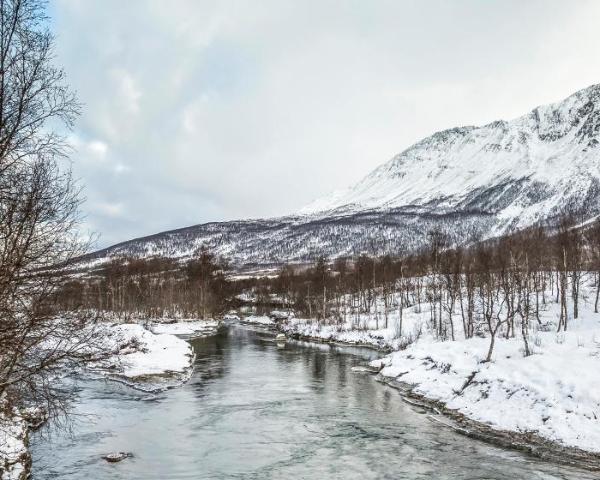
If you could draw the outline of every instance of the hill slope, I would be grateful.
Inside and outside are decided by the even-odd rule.
[[[481,127],[460,127],[438,132],[408,148],[375,170],[354,186],[316,201],[296,214],[281,218],[213,223],[199,225],[126,242],[92,254],[92,259],[118,255],[147,256],[151,255],[186,256],[204,244],[238,265],[253,264],[263,265],[285,261],[304,261],[321,254],[333,256],[406,251],[422,247],[428,231],[436,227],[450,231],[457,242],[476,236],[491,237],[551,219],[568,206],[586,209],[588,217],[600,215],[600,85],[593,85],[574,94],[560,102],[540,107],[512,121],[497,121]]]

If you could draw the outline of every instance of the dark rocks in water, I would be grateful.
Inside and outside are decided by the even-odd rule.
[[[133,454],[129,452],[114,452],[106,455],[102,455],[104,456],[100,457],[110,463],[116,463],[121,461],[127,458],[132,458]]]

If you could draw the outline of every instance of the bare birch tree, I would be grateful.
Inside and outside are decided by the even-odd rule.
[[[46,29],[45,2],[38,0],[0,0],[0,403],[3,407],[29,405],[42,406],[50,414],[60,411],[69,394],[56,389],[53,379],[58,370],[94,360],[102,355],[94,348],[102,344],[92,319],[77,312],[63,315],[59,322],[55,294],[62,281],[56,268],[82,253],[84,247],[78,237],[80,196],[65,160],[67,150],[65,142],[58,129],[70,128],[79,110],[76,98],[66,84],[64,72],[53,65],[53,35]]]

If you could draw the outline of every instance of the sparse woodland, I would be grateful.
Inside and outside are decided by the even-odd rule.
[[[295,269],[290,266],[283,267],[276,278],[259,282],[255,290],[275,293],[302,315],[326,324],[351,324],[358,329],[367,327],[361,321],[361,314],[368,314],[375,320],[370,328],[389,328],[389,314],[395,311],[399,320],[394,326],[399,337],[408,333],[402,329],[403,310],[415,306],[428,311],[428,326],[440,341],[484,336],[490,339],[486,361],[491,360],[495,342],[501,337],[522,339],[525,356],[531,353],[531,328],[554,329],[558,332],[569,330],[569,319],[578,319],[582,281],[595,284],[595,312],[599,307],[600,281],[600,222],[581,226],[577,215],[565,214],[557,220],[555,226],[534,228],[503,238],[474,243],[470,246],[456,247],[449,244],[447,235],[437,229],[429,233],[427,247],[417,254],[396,257],[388,256],[374,258],[364,255],[354,259],[337,259],[330,264],[322,258],[306,269]],[[560,316],[557,325],[542,324],[541,312],[551,302],[560,305]]]
[[[253,292],[257,304],[269,306],[269,296],[277,296],[280,306],[324,325],[349,325],[356,329],[395,329],[398,337],[411,335],[402,325],[403,311],[415,306],[428,312],[428,327],[439,340],[453,340],[478,336],[490,339],[486,362],[491,360],[495,344],[501,337],[522,339],[525,356],[531,353],[531,329],[555,329],[559,332],[569,330],[569,319],[578,317],[580,288],[584,280],[595,285],[595,311],[600,307],[600,222],[580,226],[579,216],[571,213],[562,216],[551,226],[533,228],[498,239],[476,242],[464,247],[452,246],[448,234],[439,230],[429,231],[426,247],[417,253],[407,255],[372,257],[365,254],[355,258],[339,258],[332,261],[320,256],[312,265],[283,265],[275,276],[230,280],[226,263],[203,248],[187,261],[160,258],[142,259],[120,258],[96,268],[91,275],[71,279],[64,284],[59,301],[66,311],[79,310],[105,312],[124,320],[131,318],[209,318],[221,315],[236,305],[235,296],[244,292]],[[557,325],[543,324],[540,312],[552,301],[560,306],[560,317]],[[374,322],[367,326],[363,320],[366,313]],[[397,320],[393,326],[389,321],[392,313]]]
[[[57,295],[57,301],[65,311],[94,311],[122,321],[133,319],[164,318],[210,318],[221,315],[225,309],[231,286],[224,278],[228,266],[205,249],[200,249],[192,259],[181,262],[173,259],[163,258],[140,259],[126,258],[115,259],[82,278],[72,278],[66,281]]]

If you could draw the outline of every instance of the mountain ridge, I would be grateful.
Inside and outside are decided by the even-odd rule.
[[[587,211],[589,217],[600,215],[600,84],[594,84],[576,92],[562,101],[540,106],[513,120],[497,120],[482,126],[455,127],[439,131],[415,143],[372,171],[353,186],[316,200],[298,212],[283,217],[207,223],[156,234],[120,243],[86,256],[99,259],[125,255],[141,257],[156,255],[187,257],[203,245],[238,265],[259,265],[308,260],[322,254],[330,257],[405,252],[421,248],[430,229],[439,228],[449,231],[456,244],[475,237],[489,238],[550,220],[569,207]]]
[[[434,152],[451,156],[453,148],[467,141],[477,142],[474,136],[490,139],[479,146],[490,156],[505,151],[515,158],[528,160],[531,175],[540,169],[538,165],[531,169],[531,162],[537,160],[531,147],[539,147],[539,142],[558,142],[566,136],[585,119],[581,127],[574,133],[579,139],[588,140],[583,150],[597,147],[600,125],[600,84],[594,84],[573,94],[560,102],[536,107],[528,113],[510,121],[498,120],[479,127],[473,126],[456,127],[437,132],[417,142],[375,169],[359,182],[342,193],[336,191],[333,203],[327,196],[300,210],[301,214],[315,214],[341,209],[353,211],[352,205],[357,203],[359,209],[424,203],[419,197],[399,194],[402,186],[395,183],[396,179],[403,180],[411,173],[410,168],[423,169],[423,153]],[[447,191],[447,186],[453,183],[439,170],[438,175],[445,181],[440,185],[416,185],[419,192],[456,193]],[[447,170],[460,165],[461,171],[457,174],[465,179],[472,170],[465,168],[464,150],[459,162],[446,162],[438,166]],[[493,172],[495,178],[512,177],[517,169],[509,163],[503,172]],[[383,189],[387,196],[380,194],[365,198],[374,188]],[[478,159],[477,154],[482,154],[480,149],[466,153],[472,158]],[[428,172],[432,175],[435,165],[429,165]],[[469,185],[463,185],[462,192],[469,192]],[[533,133],[537,134],[538,145],[532,137]],[[441,161],[441,155],[431,160]]]

